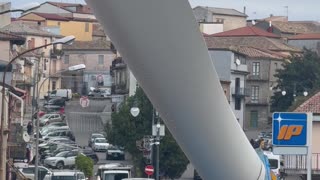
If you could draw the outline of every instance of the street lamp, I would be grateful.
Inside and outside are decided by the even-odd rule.
[[[40,90],[42,87],[45,81],[51,77],[61,73],[69,71],[73,71],[82,70],[86,68],[85,64],[79,64],[77,65],[76,65],[68,67],[68,69],[57,72],[55,74],[51,75],[50,75],[43,80],[38,90],[37,95],[36,106],[37,110],[36,112],[40,111],[39,110],[39,98]],[[36,145],[35,168],[35,174],[36,180],[38,177],[38,172],[39,156],[39,152],[38,154],[39,148],[39,116],[35,116],[37,117],[36,122]]]
[[[27,11],[35,9],[40,6],[40,4],[36,2],[31,2],[33,3],[29,3],[19,9],[12,9],[0,12],[0,15],[13,12],[22,12],[22,13]]]
[[[2,153],[0,156],[0,179],[3,179],[5,174],[4,172],[4,168],[6,160],[6,152],[2,151],[7,148],[6,147],[7,144],[4,141],[3,135],[4,133],[3,129],[4,123],[4,116],[5,88],[5,81],[6,73],[8,70],[11,64],[17,59],[23,55],[29,52],[39,49],[52,45],[63,44],[69,44],[75,40],[75,36],[67,36],[60,39],[58,39],[48,44],[47,44],[30,49],[24,51],[16,56],[7,63],[9,64],[7,64],[3,74],[2,85],[1,94],[2,92],[1,107],[1,115],[0,140],[0,152]]]

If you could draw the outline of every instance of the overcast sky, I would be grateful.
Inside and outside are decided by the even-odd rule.
[[[319,14],[320,0],[189,0],[190,4],[194,7],[199,5],[204,6],[216,7],[231,8],[237,9],[237,10],[242,12],[245,5],[246,7],[246,13],[249,17],[249,19],[253,19],[262,18],[269,16],[269,14],[287,16],[287,6],[288,8],[289,16],[289,20],[307,20],[320,21],[320,12]],[[47,0],[11,0],[13,7],[18,7],[28,2],[37,2],[42,3]],[[50,0],[52,1],[74,3],[84,3],[84,0]],[[7,0],[0,0],[0,2],[9,1]]]

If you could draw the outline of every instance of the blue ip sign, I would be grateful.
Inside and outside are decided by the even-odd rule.
[[[278,113],[274,113],[273,116],[273,145],[276,146],[306,146],[307,144],[307,127],[308,117],[307,113],[290,113],[280,112]]]

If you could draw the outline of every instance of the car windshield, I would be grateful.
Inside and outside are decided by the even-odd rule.
[[[107,149],[110,150],[118,150],[120,149],[115,146],[111,146]]]
[[[94,140],[96,141],[94,142],[99,143],[107,143],[106,139],[98,138]]]
[[[56,157],[63,157],[69,152],[67,151],[63,151],[65,152],[61,152],[57,154],[56,153]]]
[[[93,133],[92,138],[94,138],[105,137],[101,134],[94,134]]]

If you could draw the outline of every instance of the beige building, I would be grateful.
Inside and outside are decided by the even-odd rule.
[[[19,69],[16,73],[20,73],[24,74],[23,81],[31,86],[31,79],[33,78],[28,75],[38,74],[40,78],[39,85],[44,81],[44,84],[40,90],[40,99],[49,91],[55,89],[60,88],[60,76],[48,77],[58,72],[61,68],[61,63],[60,54],[61,44],[54,47],[50,46],[30,52],[30,53],[24,56],[23,62],[20,62],[21,65],[25,65],[25,58],[36,66],[32,66],[32,70],[30,74],[28,71],[24,72],[24,68]],[[53,42],[57,38],[63,37],[46,31],[44,27],[32,22],[26,22],[16,21],[0,29],[2,31],[22,36],[26,39],[26,43],[20,46],[16,46],[15,49],[16,53],[17,53]],[[28,91],[32,92],[32,88],[29,89],[27,88]],[[17,77],[18,82],[22,80]],[[50,80],[43,81],[48,78]]]
[[[213,7],[208,7],[198,6],[193,9],[193,10],[196,20],[200,23],[219,23],[223,24],[223,31],[226,31],[246,26],[246,21],[247,15],[234,9],[219,8]]]

